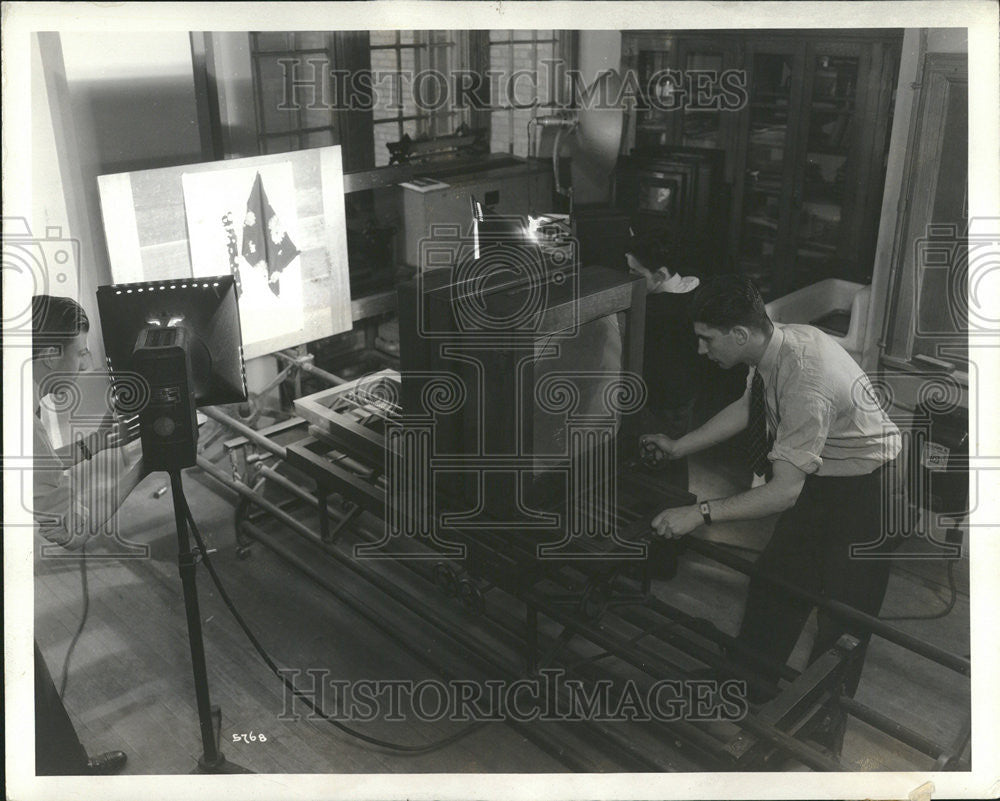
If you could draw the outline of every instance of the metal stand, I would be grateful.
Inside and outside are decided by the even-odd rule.
[[[251,773],[248,769],[227,761],[220,749],[221,717],[221,707],[211,705],[196,582],[196,566],[198,553],[190,547],[186,501],[184,497],[180,470],[169,471],[178,541],[178,563],[184,599],[198,713],[200,724],[203,752],[194,773],[226,774],[231,773]]]

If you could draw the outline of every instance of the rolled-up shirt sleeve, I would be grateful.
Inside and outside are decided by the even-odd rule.
[[[773,446],[767,457],[772,461],[782,460],[789,462],[808,474],[817,473],[823,462],[821,455],[828,437],[833,417],[833,404],[829,389],[821,376],[796,365],[778,386],[778,407],[781,411]]]

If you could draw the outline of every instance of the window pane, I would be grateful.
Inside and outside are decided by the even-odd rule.
[[[414,51],[411,49],[400,51],[400,58],[401,70],[403,77],[399,84],[400,88],[402,111],[402,116],[410,116],[417,113],[417,108],[414,100],[413,83],[413,75],[416,70],[416,57]]]
[[[297,49],[315,49],[320,48],[325,49],[327,46],[327,33],[319,31],[308,31],[294,34],[295,45]]]
[[[256,42],[256,49],[260,52],[264,51],[283,50],[289,49],[289,38],[288,34],[279,32],[261,32],[253,34]]]
[[[510,123],[510,113],[506,111],[494,111],[491,115],[491,133],[490,148],[491,152],[508,152],[512,138],[512,133]]]
[[[332,108],[323,108],[311,109],[303,103],[302,118],[302,127],[306,128],[310,128],[334,125],[334,116]]]
[[[539,44],[537,51],[538,60],[537,67],[537,79],[538,83],[536,95],[539,103],[545,104],[553,100],[554,87],[550,87],[550,79],[553,65],[545,62],[554,60],[554,44]],[[558,80],[558,71],[555,76]]]
[[[490,42],[505,42],[510,40],[511,30],[490,30]]]
[[[309,148],[328,146],[338,144],[332,130],[324,130],[322,131],[315,131],[305,135],[305,140],[304,145]]]
[[[375,161],[375,166],[383,166],[389,163],[389,152],[386,146],[388,142],[394,142],[399,140],[398,129],[397,123],[390,123],[376,124],[373,126]]]
[[[298,149],[298,143],[296,137],[286,136],[279,137],[267,138],[263,140],[263,148],[265,153],[275,153],[286,152]]]
[[[372,46],[381,45],[390,45],[395,44],[396,38],[396,32],[392,30],[382,31],[374,30],[369,32],[370,39],[370,43]]]
[[[512,152],[516,155],[524,157],[528,156],[528,139],[527,124],[532,116],[532,112],[529,108],[513,111],[513,119],[512,142],[513,147]]]
[[[533,55],[533,45],[520,44],[513,47],[513,71],[510,76],[518,75],[517,79],[513,84],[514,103],[520,105],[533,103],[537,97],[535,66]],[[530,77],[524,74],[525,70],[530,73]]]
[[[504,44],[491,46],[490,51],[490,68],[493,70],[501,70],[507,72],[511,71],[512,55],[510,45]]]
[[[373,71],[394,71],[398,69],[396,50],[388,49],[386,50],[373,50],[371,53],[371,64]]]
[[[282,102],[285,89],[285,77],[284,68],[277,61],[282,56],[261,56],[258,61],[261,104],[261,125],[264,132],[288,131],[298,126],[296,111],[279,109]],[[296,96],[300,103],[312,96],[300,94]]]

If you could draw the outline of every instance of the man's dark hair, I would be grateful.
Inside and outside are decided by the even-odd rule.
[[[772,324],[767,314],[763,300],[756,286],[747,276],[729,274],[710,277],[704,280],[693,294],[689,303],[688,312],[692,322],[696,322],[728,332],[735,326],[740,325],[770,333]]]
[[[88,316],[80,304],[71,298],[45,295],[37,295],[32,297],[32,359],[37,358],[53,346],[65,346],[81,333],[89,331],[90,325]]]

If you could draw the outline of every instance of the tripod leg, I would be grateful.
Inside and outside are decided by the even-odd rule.
[[[204,769],[211,769],[225,761],[219,748],[217,731],[214,724],[210,698],[196,582],[196,554],[191,550],[186,510],[187,506],[184,497],[180,471],[170,471],[170,477],[174,510],[178,539],[178,562],[185,606],[197,705],[203,748],[203,757],[199,764]]]

